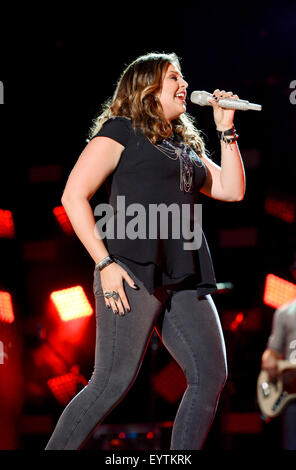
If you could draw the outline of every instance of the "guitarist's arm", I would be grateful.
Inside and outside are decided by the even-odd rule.
[[[285,310],[282,308],[278,308],[274,313],[273,317],[271,334],[268,340],[267,346],[262,356],[261,368],[267,371],[271,380],[277,379],[278,371],[278,360],[282,359],[285,348],[285,336],[286,330],[285,325],[286,319]]]
[[[261,369],[267,371],[271,380],[275,379],[277,377],[278,373],[278,360],[282,359],[283,355],[275,349],[267,348],[264,352],[262,356],[261,365]]]

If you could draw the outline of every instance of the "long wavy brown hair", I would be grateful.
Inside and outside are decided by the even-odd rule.
[[[139,57],[129,65],[124,70],[117,84],[113,97],[106,102],[103,106],[102,112],[93,120],[93,124],[89,132],[90,139],[98,133],[105,121],[114,116],[121,116],[131,118],[134,129],[141,128],[143,132],[154,144],[158,141],[169,137],[173,132],[175,136],[179,136],[187,144],[191,145],[198,154],[207,154],[204,142],[200,131],[195,127],[194,118],[187,113],[183,113],[176,119],[170,122],[165,119],[161,103],[155,98],[155,94],[161,90],[164,76],[170,64],[175,65],[180,71],[180,61],[175,53],[166,54],[164,53],[150,53]]]

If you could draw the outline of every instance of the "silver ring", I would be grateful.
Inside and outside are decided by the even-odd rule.
[[[110,298],[112,297],[116,300],[114,301],[118,301],[119,297],[119,294],[115,291],[110,291],[112,292],[107,292],[103,295],[107,298]]]

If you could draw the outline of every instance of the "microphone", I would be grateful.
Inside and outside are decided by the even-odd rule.
[[[260,111],[262,110],[262,106],[258,104],[252,103],[246,100],[237,99],[237,100],[227,98],[225,99],[221,99],[217,102],[220,106],[224,108],[245,111],[249,110]],[[212,106],[208,101],[209,98],[213,98],[213,95],[211,93],[204,91],[193,91],[190,98],[192,103],[202,106]]]

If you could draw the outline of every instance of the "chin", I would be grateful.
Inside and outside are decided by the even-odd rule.
[[[174,120],[178,118],[183,114],[185,113],[185,110],[177,114],[173,117],[169,120]]]
[[[174,114],[170,116],[168,120],[171,121],[176,119],[186,112],[186,108],[184,109],[183,110],[178,112],[179,113],[174,113]]]

